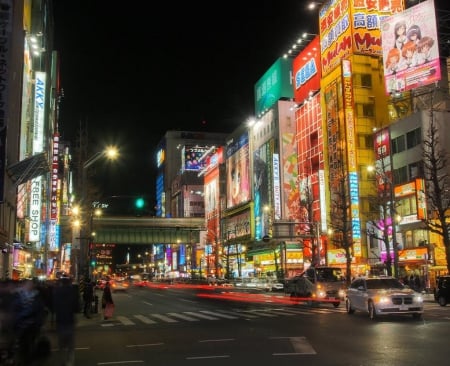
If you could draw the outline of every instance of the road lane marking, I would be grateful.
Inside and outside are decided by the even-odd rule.
[[[221,313],[205,310],[200,311],[200,313],[204,314],[208,314],[214,316],[216,316],[227,319],[238,319],[238,317]]]
[[[154,324],[157,322],[143,315],[138,314],[138,315],[133,316],[138,319],[144,323],[147,324]]]
[[[127,348],[141,347],[145,347],[156,346],[164,345],[164,343],[162,342],[157,342],[159,343],[142,344],[126,345]]]
[[[149,315],[155,318],[159,319],[165,322],[171,323],[178,322],[178,320],[173,319],[166,316],[162,314],[151,314]]]
[[[272,353],[273,356],[287,356],[298,355],[313,354],[317,354],[316,352],[304,335],[299,337],[271,337],[268,339],[285,339],[289,340],[294,349],[295,352],[281,353]]]
[[[178,318],[183,320],[192,321],[199,321],[199,319],[194,318],[184,314],[174,313],[168,313],[167,315]]]
[[[194,317],[198,317],[203,319],[212,320],[216,320],[220,319],[218,318],[204,314],[200,313],[190,312],[184,312],[184,314],[186,314],[190,315]]]
[[[135,323],[128,318],[123,316],[116,316],[117,320],[121,322],[122,324],[127,325],[135,325]]]
[[[214,355],[212,356],[198,356],[186,357],[187,360],[206,359],[211,359],[224,358],[228,358],[231,356],[227,355]]]

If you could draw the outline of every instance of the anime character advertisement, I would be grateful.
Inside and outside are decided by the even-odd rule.
[[[441,79],[436,21],[435,14],[434,1],[430,0],[418,4],[400,13],[384,18],[381,23],[383,57],[386,93],[401,92],[430,84]]]
[[[227,206],[228,208],[250,201],[250,190],[249,167],[249,150],[248,135],[244,134],[239,140],[227,147],[227,161],[226,165],[227,175]]]

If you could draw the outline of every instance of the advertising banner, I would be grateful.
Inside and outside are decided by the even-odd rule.
[[[319,37],[317,36],[305,47],[293,61],[294,89],[294,99],[297,103],[301,103],[310,97],[310,92],[314,93],[320,89],[320,79],[321,75],[320,58],[320,48]]]
[[[381,23],[383,58],[385,81],[386,94],[411,90],[418,87],[428,85],[441,79],[441,73],[439,59],[438,40],[434,1],[430,0],[419,3],[401,13],[384,18]]]
[[[263,76],[259,79],[254,88],[255,98],[255,111],[257,116],[270,108],[281,98],[293,98],[292,77],[292,59],[286,59],[280,58],[275,62]]]
[[[249,201],[251,191],[250,187],[249,168],[249,137],[247,132],[242,135],[234,142],[227,146],[226,155],[227,193],[227,209]]]

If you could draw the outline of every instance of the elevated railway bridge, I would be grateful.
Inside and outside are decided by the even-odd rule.
[[[157,243],[165,244],[182,243],[199,243],[201,232],[205,230],[205,221],[203,217],[197,218],[172,218],[150,217],[122,216],[101,216],[92,218],[92,230],[96,233],[92,239],[93,243],[113,243],[118,245],[125,244],[138,244],[147,245]]]

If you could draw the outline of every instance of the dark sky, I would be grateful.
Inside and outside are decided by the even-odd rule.
[[[74,142],[79,129],[87,123],[90,145],[94,153],[106,144],[118,144],[122,153],[121,162],[112,166],[98,162],[94,165],[106,178],[105,192],[112,195],[135,194],[154,194],[154,148],[167,130],[186,130],[230,133],[247,118],[253,115],[253,86],[266,70],[283,54],[302,32],[317,33],[317,23],[306,7],[307,1],[259,1],[247,0],[220,2],[210,1],[168,2],[81,0],[73,1],[55,0],[55,47],[61,55],[61,85],[64,90],[64,97],[61,102],[60,129],[63,138]]]
[[[155,146],[167,130],[186,130],[230,133],[254,113],[254,85],[263,74],[295,41],[302,32],[318,33],[318,14],[307,9],[308,0],[233,0],[222,3],[210,0],[163,2],[100,0],[54,0],[55,16],[55,47],[61,55],[61,85],[64,90],[64,97],[61,102],[60,129],[63,138],[74,143],[81,126],[87,125],[92,154],[102,149],[105,145],[114,144],[121,148],[120,163],[108,164],[99,161],[93,166],[104,179],[103,189],[106,195],[148,194],[154,198]],[[437,7],[448,8],[449,0],[436,0]]]

